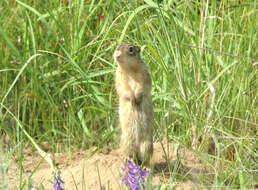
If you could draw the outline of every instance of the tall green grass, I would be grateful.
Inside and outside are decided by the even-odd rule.
[[[114,73],[116,66],[112,57],[115,47],[121,42],[137,44],[142,47],[142,58],[149,66],[153,82],[153,101],[155,113],[155,140],[166,138],[170,141],[176,141],[195,151],[211,163],[215,174],[209,181],[211,186],[229,186],[243,189],[254,188],[257,175],[257,112],[258,85],[257,78],[257,67],[253,64],[258,61],[258,30],[257,19],[258,4],[254,1],[193,1],[162,0],[157,2],[152,0],[138,1],[89,1],[83,0],[46,2],[37,0],[1,0],[0,5],[0,131],[2,138],[8,138],[9,149],[14,146],[22,166],[23,146],[29,141],[19,127],[12,115],[19,119],[23,127],[39,145],[48,141],[50,151],[85,149],[95,146],[99,148],[106,146],[114,147],[118,145],[119,137],[119,128],[117,112],[118,99],[114,87]]]

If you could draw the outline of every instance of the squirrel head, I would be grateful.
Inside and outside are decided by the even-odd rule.
[[[140,51],[141,51],[139,46],[126,44],[120,44],[116,49],[114,54],[114,58],[116,62],[117,62],[119,66],[124,67],[133,67],[140,63],[141,63]]]

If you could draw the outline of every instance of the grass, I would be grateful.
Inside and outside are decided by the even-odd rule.
[[[149,66],[153,82],[153,101],[155,113],[155,140],[166,138],[170,141],[176,141],[196,152],[210,162],[215,174],[210,180],[213,186],[225,186],[244,189],[255,188],[257,175],[257,112],[258,90],[257,73],[258,49],[257,50],[258,34],[257,16],[258,4],[253,1],[196,1],[154,1],[150,0],[140,1],[122,1],[118,3],[112,0],[88,1],[84,0],[64,1],[54,0],[50,2],[25,0],[1,0],[0,5],[0,125],[1,140],[5,150],[17,156],[22,166],[24,145],[30,142],[19,126],[14,117],[18,119],[21,125],[40,147],[46,141],[53,152],[66,151],[71,152],[80,148],[87,149],[96,145],[98,149],[104,146],[117,147],[119,140],[119,129],[117,111],[118,100],[114,87],[114,72],[116,68],[112,55],[118,43],[123,42],[137,44],[142,47],[142,58]],[[22,179],[22,169],[20,175]]]

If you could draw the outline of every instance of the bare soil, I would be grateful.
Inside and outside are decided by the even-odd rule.
[[[120,184],[121,172],[121,166],[124,165],[119,149],[109,151],[105,148],[99,152],[91,155],[92,150],[74,152],[71,156],[66,153],[61,153],[55,154],[55,162],[61,170],[61,178],[65,183],[64,188],[67,190],[99,190],[108,189],[112,190],[127,189]],[[181,164],[175,175],[171,176],[171,169],[169,172],[169,168],[176,169],[176,156],[173,149],[174,145],[173,143],[162,142],[164,143],[154,143],[154,155],[153,157],[155,165],[154,169],[151,172],[151,185],[158,185],[163,184],[169,189],[201,189],[203,180],[198,179],[207,172],[207,168],[201,158],[194,153],[183,148],[180,149],[180,162]],[[36,187],[43,185],[45,189],[49,190],[53,189],[52,184],[53,176],[49,165],[35,152],[30,152],[25,154],[23,165],[24,170],[23,177],[25,181],[31,176],[33,186]],[[9,189],[13,189],[16,190],[19,185],[19,165],[12,160],[8,174],[8,179]],[[172,184],[167,182],[170,177],[175,177]],[[167,159],[172,167],[169,167]],[[161,145],[161,144],[163,144],[163,149]]]

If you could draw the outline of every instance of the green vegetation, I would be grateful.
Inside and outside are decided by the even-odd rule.
[[[14,152],[22,164],[24,144],[30,142],[17,123],[18,119],[22,126],[40,146],[45,142],[49,143],[51,151],[73,151],[80,148],[87,149],[93,146],[100,148],[104,146],[117,147],[119,140],[119,129],[117,111],[118,102],[114,86],[114,73],[116,66],[113,60],[113,52],[118,43],[123,42],[141,45],[143,59],[149,66],[153,81],[153,98],[155,114],[155,141],[166,138],[170,141],[176,141],[199,154],[212,164],[215,174],[208,180],[214,186],[229,186],[243,189],[254,188],[257,173],[258,145],[257,141],[258,87],[257,75],[258,45],[258,3],[254,1],[215,1],[195,0],[191,1],[161,0],[157,4],[154,0],[136,1],[125,1],[101,0],[97,1],[77,0],[70,1],[10,0],[0,0],[0,144],[8,142],[8,146],[4,146],[5,150]]]

